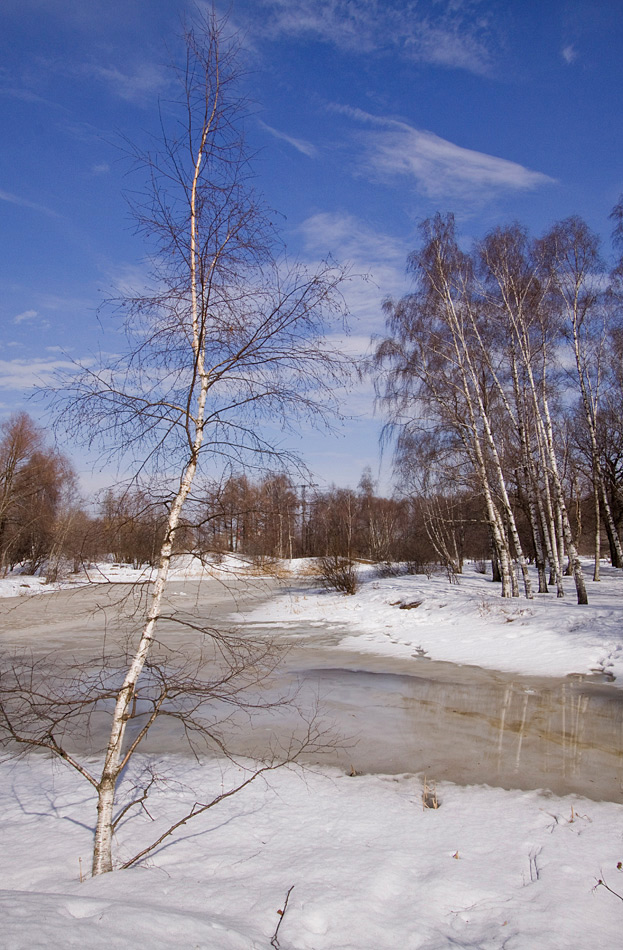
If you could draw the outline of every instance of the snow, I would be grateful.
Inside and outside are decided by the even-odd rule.
[[[199,947],[226,950],[269,947],[288,888],[294,885],[278,936],[282,950],[379,950],[393,948],[428,950],[456,947],[571,948],[618,945],[622,907],[614,896],[594,886],[603,873],[611,887],[623,881],[615,866],[622,856],[621,806],[481,787],[439,786],[437,809],[423,809],[421,780],[413,775],[351,777],[328,769],[326,774],[280,771],[266,784],[261,780],[188,826],[174,843],[162,848],[141,867],[79,882],[80,867],[87,872],[94,804],[69,773],[38,757],[34,763],[16,762],[8,769],[0,801],[3,847],[1,860],[2,946],[8,950],[36,947],[149,948]],[[179,790],[149,801],[153,822],[144,814],[127,823],[118,834],[118,851],[124,858],[180,813]],[[170,776],[184,781],[198,797],[219,789],[226,778],[215,764],[189,767],[187,760],[168,759]]]
[[[351,775],[331,767],[277,770],[188,824],[139,865],[93,879],[88,877],[96,801],[89,786],[65,766],[35,754],[3,763],[0,790],[0,860],[1,946],[7,950],[73,948],[129,950],[138,946],[162,950],[265,950],[279,925],[277,944],[283,950],[445,950],[461,946],[486,950],[570,950],[619,945],[623,902],[596,883],[600,878],[622,895],[623,805],[537,791],[511,791],[485,786],[434,785],[422,775]],[[279,623],[295,639],[301,628],[340,631],[339,648],[391,657],[419,655],[517,672],[552,675],[582,674],[623,680],[623,579],[604,565],[601,584],[589,584],[589,607],[576,606],[571,585],[563,603],[551,595],[503,602],[491,581],[472,570],[452,586],[445,577],[406,576],[380,579],[368,568],[354,597],[324,592],[311,581],[296,581],[244,619],[252,625]],[[116,831],[116,856],[122,862],[155,838],[196,801],[204,801],[239,781],[252,762],[194,761],[180,754],[159,757],[157,769],[167,773],[169,787],[149,797],[148,812],[135,808]],[[47,588],[37,579],[18,577],[3,580],[4,591],[14,582],[13,595]],[[178,577],[197,576],[201,566],[187,560],[177,565]],[[108,580],[129,579],[130,568],[106,566]],[[437,797],[438,809],[423,806],[424,782],[431,798]]]
[[[248,623],[286,621],[299,627],[304,623],[320,626],[348,624],[350,633],[339,642],[342,648],[394,657],[425,655],[433,659],[523,674],[554,676],[586,675],[623,685],[623,574],[603,564],[600,583],[588,582],[589,606],[576,604],[572,578],[565,578],[565,599],[557,599],[555,593],[536,595],[531,602],[522,597],[502,600],[499,586],[470,566],[452,585],[444,574],[430,577],[423,575],[377,578],[372,568],[362,567],[362,584],[355,597],[300,586],[245,616]]]
[[[20,566],[0,579],[0,598],[46,593],[59,590],[100,583],[115,583],[130,584],[155,578],[155,569],[148,566],[137,568],[130,564],[108,561],[87,565],[79,572],[47,584],[45,576],[24,574]],[[300,559],[293,561],[258,560],[233,554],[213,555],[202,559],[190,554],[172,556],[169,576],[171,580],[198,579],[203,577],[278,576],[297,575],[313,568],[313,559]]]

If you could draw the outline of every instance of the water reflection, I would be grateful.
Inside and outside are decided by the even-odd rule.
[[[319,760],[358,772],[425,773],[430,779],[518,788],[548,788],[558,794],[574,793],[623,803],[623,689],[581,677],[562,679],[522,677],[420,658],[401,658],[357,653],[348,624],[330,623],[319,628],[293,622],[289,625],[257,623],[249,627],[254,635],[274,639],[285,648],[286,660],[273,685],[258,695],[258,703],[270,698],[270,688],[278,696],[290,687],[300,687],[297,703],[306,713],[320,696],[326,721],[345,740]],[[0,612],[0,635],[6,648],[91,656],[100,655],[101,643],[115,628],[127,633],[127,609],[118,584],[30,598],[17,608],[9,603]],[[277,714],[244,712],[227,720],[225,737],[241,753],[258,756],[288,742],[288,737],[301,726],[294,708],[280,707]],[[246,579],[226,588],[216,583],[180,582],[170,586],[170,598],[185,596],[188,610],[222,629],[228,624],[235,592],[238,607],[267,599],[272,587],[254,589]],[[186,751],[183,729],[171,719],[159,720],[142,749],[158,753]],[[83,727],[78,724],[75,742],[78,750],[93,753],[107,740],[109,724],[105,716]],[[181,648],[179,627],[162,621],[159,637]],[[184,642],[189,657],[193,655],[193,644]],[[349,650],[340,646],[351,637]]]
[[[394,772],[423,772],[432,777],[463,783],[491,784],[508,788],[549,788],[557,794],[575,793],[594,798],[623,802],[623,693],[615,688],[581,679],[553,680],[511,679],[495,673],[470,675],[470,668],[454,668],[459,674],[453,680],[446,669],[442,678],[338,669],[308,670],[301,674],[307,689],[319,689],[338,726],[357,738],[357,744],[338,756],[339,764],[361,771]]]

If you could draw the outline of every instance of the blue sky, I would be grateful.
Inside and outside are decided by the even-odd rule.
[[[245,44],[246,89],[257,104],[246,126],[250,144],[257,149],[257,186],[280,215],[289,252],[310,261],[330,253],[372,278],[349,286],[353,348],[364,348],[371,334],[382,332],[381,299],[406,290],[405,259],[417,240],[417,222],[438,210],[455,212],[467,242],[499,223],[519,219],[537,234],[556,220],[577,212],[601,235],[608,251],[610,210],[623,190],[623,5],[617,0],[402,0],[235,0],[226,7]],[[179,53],[180,20],[190,6],[181,0],[3,0],[0,10],[0,341],[0,418],[22,407],[38,417],[42,407],[27,400],[33,381],[46,382],[57,365],[110,345],[106,311],[97,316],[98,306],[114,287],[140,280],[145,248],[129,217],[123,193],[134,184],[118,146],[123,135],[140,144],[157,125],[157,100],[171,92],[169,64]],[[307,436],[301,448],[320,481],[356,485],[364,465],[379,473],[377,440],[382,420],[374,417],[371,385],[364,385],[344,402],[354,417],[336,437]],[[87,486],[103,484],[109,474],[89,475],[87,461],[74,454]],[[388,461],[380,469],[381,487],[388,489]]]

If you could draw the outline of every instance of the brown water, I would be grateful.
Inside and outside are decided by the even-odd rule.
[[[297,692],[297,706],[307,712],[320,699],[322,715],[330,729],[342,737],[337,746],[311,758],[358,772],[423,773],[432,781],[445,779],[464,784],[487,784],[511,788],[547,788],[558,794],[570,793],[623,802],[623,689],[581,677],[561,679],[526,677],[418,658],[396,659],[342,650],[338,643],[353,630],[337,625],[307,627],[289,624],[284,630],[273,624],[250,626],[254,637],[273,638],[284,653],[283,663],[257,698],[271,698],[291,689]],[[111,643],[138,628],[141,597],[136,591],[128,601],[123,585],[103,585],[92,588],[0,602],[0,643],[7,648],[88,659],[101,651],[101,642]],[[253,606],[274,594],[274,582],[231,581],[226,588],[213,582],[174,582],[169,589],[169,611],[222,628],[232,610]],[[301,728],[295,710],[289,706],[272,715],[264,710],[232,719],[223,730],[235,752],[260,756]],[[144,748],[156,752],[180,752],[183,748],[181,730],[169,722],[157,722]],[[160,627],[160,639],[191,654],[196,648],[196,633],[165,620]],[[104,740],[104,724],[80,742],[83,751],[92,751]]]

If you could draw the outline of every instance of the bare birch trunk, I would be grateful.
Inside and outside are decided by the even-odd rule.
[[[578,604],[586,605],[588,601],[585,583],[581,565],[573,537],[564,498],[553,442],[553,430],[547,401],[544,401],[544,409],[546,432],[546,443],[548,450],[551,473],[554,487],[558,513],[562,526],[562,531],[567,550],[576,588]]]
[[[593,479],[593,492],[595,519],[594,548],[594,563],[593,582],[600,582],[600,566],[601,544],[600,500],[599,495],[599,489],[595,477]]]
[[[585,585],[581,566],[571,531],[560,478],[553,437],[553,430],[545,386],[545,353],[543,357],[542,392],[539,400],[530,358],[530,352],[524,328],[517,328],[521,330],[519,338],[526,377],[530,387],[533,408],[542,452],[546,461],[546,470],[549,474],[554,489],[555,515],[559,522],[559,531],[556,530],[553,518],[549,517],[548,521],[551,534],[552,552],[555,556],[556,575],[558,596],[563,596],[562,580],[560,576],[564,551],[556,550],[553,538],[557,537],[559,545],[566,544],[572,568],[579,605],[588,603]]]
[[[563,253],[559,262],[561,270],[559,288],[571,327],[576,371],[590,441],[593,475],[603,506],[604,517],[613,541],[619,563],[623,564],[623,547],[617,532],[604,484],[597,439],[597,419],[604,334],[603,325],[600,330],[600,342],[595,355],[594,385],[589,375],[586,350],[582,343],[582,327],[586,332],[587,321],[591,321],[591,311],[596,301],[595,293],[587,288],[587,283],[590,278],[591,250],[590,235],[580,229],[569,234],[574,241],[571,273],[565,273],[566,257]]]
[[[196,473],[199,453],[204,439],[204,418],[209,379],[205,371],[204,356],[205,341],[200,323],[198,298],[197,223],[197,188],[207,139],[216,116],[220,92],[217,51],[212,102],[206,101],[207,111],[194,164],[194,172],[190,192],[190,257],[189,261],[191,302],[192,342],[196,375],[199,384],[195,407],[192,406],[193,390],[189,391],[187,425],[193,425],[194,434],[189,457],[180,480],[180,484],[169,513],[164,539],[160,551],[159,563],[146,621],[138,646],[117,697],[104,764],[98,788],[98,815],[95,836],[92,872],[94,876],[112,870],[112,848],[113,812],[116,784],[132,750],[123,755],[123,745],[126,728],[136,691],[137,684],[153,644],[154,634],[168,577],[175,533]]]
[[[452,336],[453,345],[456,356],[456,366],[460,373],[463,394],[468,408],[473,456],[476,468],[485,498],[486,509],[498,554],[502,579],[502,597],[515,596],[515,580],[509,548],[503,525],[493,499],[485,458],[477,423],[477,414],[483,422],[487,443],[492,451],[497,476],[502,488],[505,511],[508,498],[505,494],[505,486],[500,464],[486,413],[478,391],[478,382],[470,355],[469,349],[455,304],[453,293],[448,281],[445,262],[440,253],[442,249],[437,242],[436,249],[436,273],[431,275],[434,285],[436,277],[440,284],[435,288],[443,304],[446,315],[446,322]]]
[[[470,398],[473,389],[480,418],[482,422],[485,438],[491,457],[503,506],[506,523],[512,540],[518,562],[521,567],[526,598],[532,599],[532,590],[527,563],[524,555],[506,485],[506,481],[501,463],[488,412],[482,398],[477,375],[466,339],[455,308],[450,289],[446,282],[445,291],[447,304],[451,317],[453,334],[459,341],[464,359],[468,367],[469,379],[465,379],[465,389]],[[479,335],[471,309],[468,305],[471,326],[487,361],[488,357]],[[512,596],[518,596],[515,574],[511,567]],[[498,383],[498,391],[502,390]],[[497,378],[493,374],[497,385]]]
[[[187,467],[181,480],[180,487],[169,514],[165,539],[161,549],[157,576],[155,581],[146,622],[136,652],[117,697],[104,763],[98,787],[98,814],[95,835],[92,872],[94,876],[112,870],[112,826],[115,791],[118,778],[127,761],[132,748],[123,755],[123,744],[127,725],[136,691],[136,687],[153,643],[155,628],[160,615],[160,608],[168,576],[174,538],[183,506],[191,487],[196,470],[196,454]],[[203,436],[200,429],[194,442],[197,453]]]

